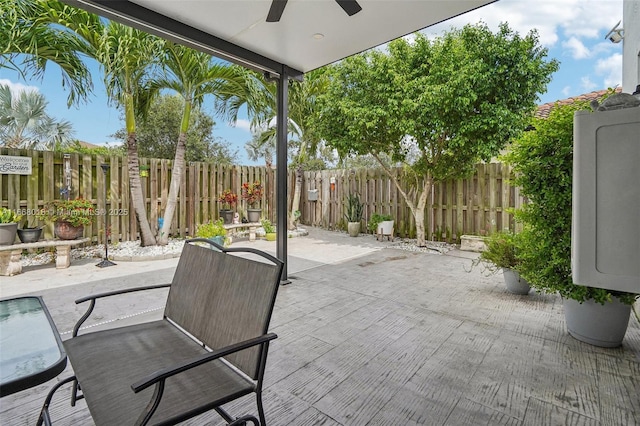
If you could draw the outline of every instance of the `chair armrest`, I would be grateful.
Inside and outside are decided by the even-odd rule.
[[[131,385],[132,390],[136,393],[158,382],[163,381],[169,377],[211,361],[254,346],[267,343],[278,336],[274,333],[268,333],[268,334],[233,344],[193,358],[176,365],[155,372],[149,375],[145,378]]]
[[[76,305],[87,301],[116,295],[123,294],[140,291],[156,289],[170,287],[172,284],[161,284],[159,285],[155,285],[139,287],[132,288],[119,290],[91,295],[80,298],[75,301]]]
[[[90,300],[90,305],[85,313],[76,323],[73,330],[72,337],[76,337],[81,326],[89,317],[93,311],[97,299],[118,295],[141,291],[165,288],[171,286],[171,284],[162,284],[158,285],[155,285],[131,288],[129,289],[118,290],[102,293],[87,296],[77,299],[74,303],[79,304]]]

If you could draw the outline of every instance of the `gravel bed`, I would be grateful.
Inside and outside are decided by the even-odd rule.
[[[449,251],[457,248],[457,246],[449,243],[441,242],[427,241],[425,247],[417,246],[417,239],[397,238],[388,247],[413,252],[420,252],[436,254],[443,254]]]
[[[121,242],[115,245],[109,245],[109,258],[117,260],[143,258],[147,259],[155,257],[159,258],[177,256],[181,253],[184,243],[184,239],[170,239],[167,246],[155,246],[141,247],[139,241],[131,241]],[[426,247],[417,247],[415,239],[405,239],[397,238],[386,247],[414,252],[420,252],[436,254],[443,254],[457,247],[449,243],[427,241]],[[55,262],[52,251],[42,253],[23,253],[21,260],[22,266],[42,265]],[[92,258],[99,259],[104,256],[104,245],[71,249],[71,259],[88,259]],[[308,235],[308,231],[302,228],[289,232],[289,237]],[[258,236],[264,235],[264,231],[260,228],[255,231]],[[244,233],[238,233],[237,236],[245,236]]]
[[[139,241],[131,241],[121,242],[115,245],[109,245],[108,249],[109,253],[109,258],[116,259],[143,257],[160,257],[168,255],[178,255],[182,250],[184,239],[170,239],[168,245],[164,246],[155,246],[141,247]],[[71,249],[71,259],[78,259],[103,258],[104,254],[104,245],[99,245],[80,248]],[[30,253],[23,253],[21,260],[22,267],[28,266],[46,264],[54,262],[54,256],[52,252],[45,252],[36,254]]]

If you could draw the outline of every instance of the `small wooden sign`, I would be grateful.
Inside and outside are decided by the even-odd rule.
[[[12,156],[0,155],[0,174],[8,174],[31,175],[32,173],[32,158],[30,157]]]

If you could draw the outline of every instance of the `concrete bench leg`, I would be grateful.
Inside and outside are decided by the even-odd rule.
[[[21,256],[22,249],[17,250],[5,251],[0,252],[0,276],[12,276],[22,273]]]
[[[71,245],[63,245],[57,246],[56,253],[56,269],[62,269],[70,267],[70,257]]]
[[[249,241],[255,241],[256,239],[256,227],[249,227]]]

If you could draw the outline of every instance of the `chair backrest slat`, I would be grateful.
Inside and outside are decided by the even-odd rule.
[[[267,332],[279,284],[282,264],[267,263],[200,246],[186,242],[172,282],[165,311],[166,316],[211,348],[216,349],[244,340],[262,335]],[[260,350],[256,347],[238,353],[225,358],[249,376],[256,379]]]

